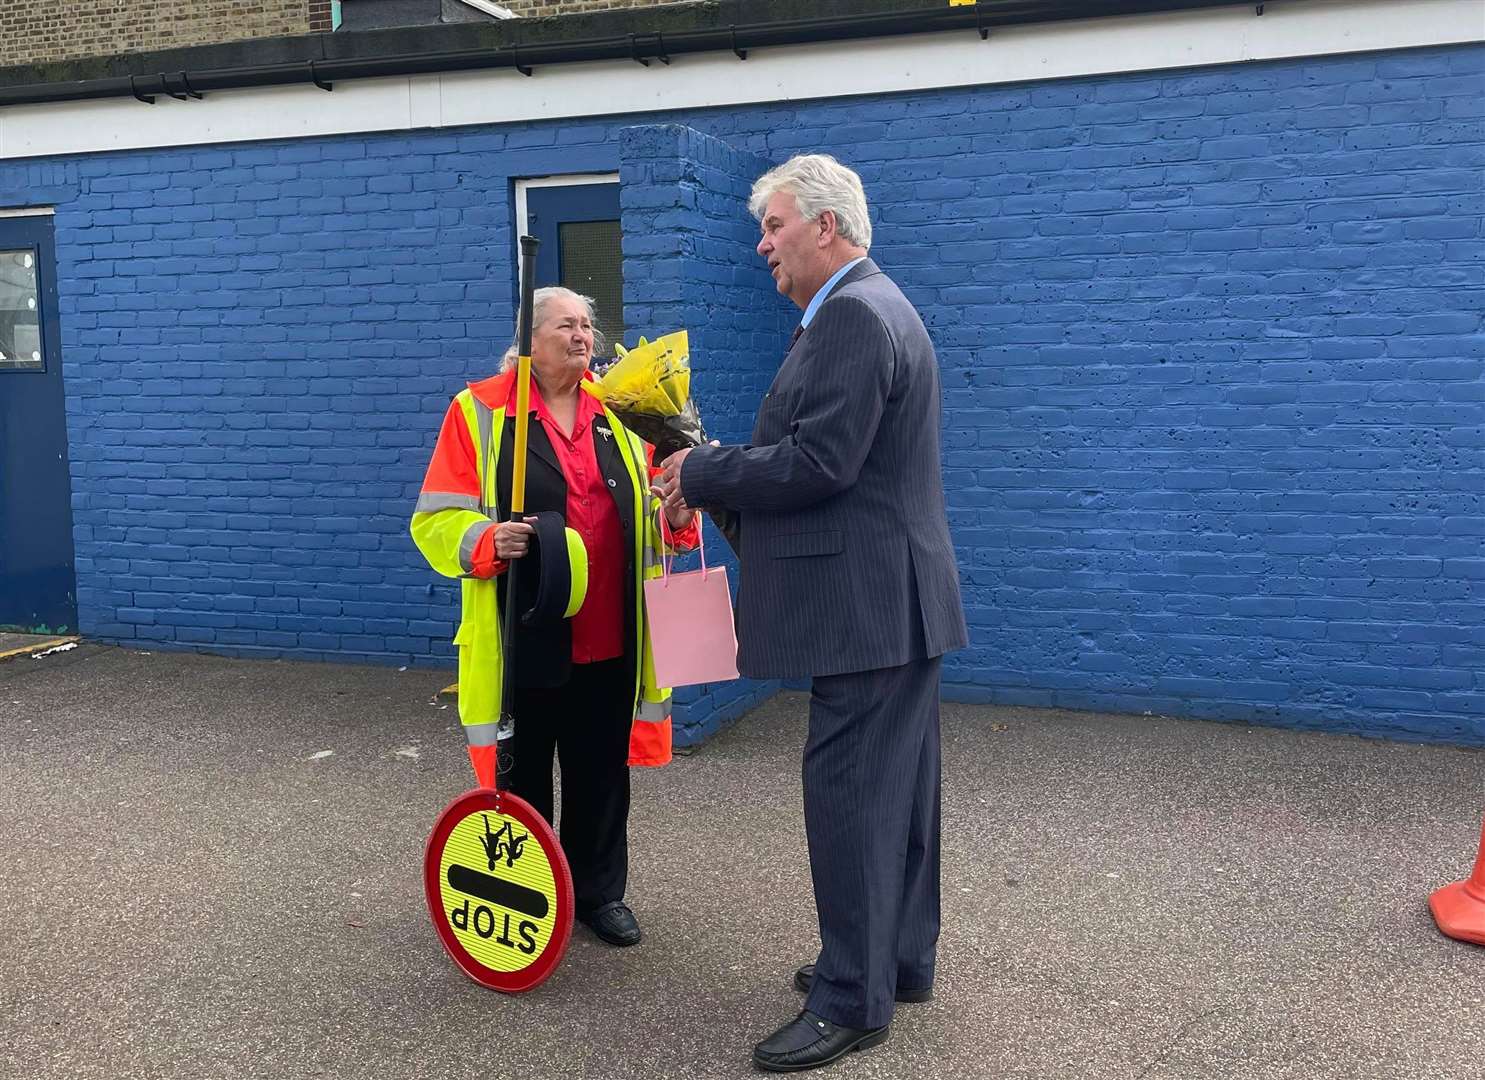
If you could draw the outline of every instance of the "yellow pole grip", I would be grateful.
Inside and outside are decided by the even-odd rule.
[[[515,431],[514,440],[511,501],[511,514],[513,518],[521,514],[524,509],[524,503],[527,457],[531,368],[531,356],[519,356],[517,376]]]

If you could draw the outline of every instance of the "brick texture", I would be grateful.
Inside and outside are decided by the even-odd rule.
[[[683,125],[633,127],[620,132],[622,229],[624,236],[627,326],[653,327],[652,334],[686,327],[694,358],[692,390],[711,438],[744,443],[752,430],[754,407],[771,381],[798,312],[780,302],[772,279],[754,250],[759,235],[746,207],[752,183],[771,163]],[[777,690],[778,683],[740,679],[733,682],[677,689],[677,739],[683,744],[696,743]],[[725,540],[706,522],[707,564],[727,566],[734,593],[740,569]],[[691,569],[700,560],[689,557],[681,568]]]
[[[333,30],[333,16],[331,0],[308,0],[307,7],[307,29],[313,33],[328,32]]]
[[[43,62],[311,32],[330,29],[330,0],[154,0],[148,3],[132,2],[94,3],[83,0],[56,0],[45,4],[11,3],[0,5],[0,66]]]
[[[331,0],[155,0],[148,2],[91,3],[86,0],[55,0],[50,4],[0,3],[0,67],[279,36],[331,32]],[[503,5],[520,16],[531,17],[653,6],[675,0],[503,0]]]
[[[988,88],[409,134],[97,155],[0,167],[0,195],[55,203],[82,630],[93,637],[150,647],[449,664],[455,591],[422,566],[405,526],[442,410],[461,382],[490,372],[510,336],[514,298],[512,177],[619,170],[625,178],[626,282],[636,332],[705,316],[694,350],[701,403],[719,434],[742,433],[793,310],[758,281],[747,221],[728,222],[752,169],[803,150],[830,149],[861,169],[878,227],[873,254],[920,307],[944,365],[946,486],[973,638],[945,667],[947,693],[974,700],[1165,713],[1485,744],[1485,271],[1482,100],[1485,48],[1459,47]],[[623,133],[636,124],[692,128],[650,139]]]

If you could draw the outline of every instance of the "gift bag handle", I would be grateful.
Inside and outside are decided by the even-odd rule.
[[[673,548],[674,534],[665,515],[662,506],[656,510],[662,543],[661,561],[663,578],[667,588],[673,560],[678,556],[666,554],[665,548]],[[704,577],[707,571],[704,547],[704,528],[698,512],[696,519],[698,538],[698,551],[701,561],[701,571]]]

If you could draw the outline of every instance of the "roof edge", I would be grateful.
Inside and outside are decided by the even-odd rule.
[[[0,68],[0,106],[118,96],[191,95],[235,87],[275,85],[499,67],[527,69],[533,66],[629,57],[643,63],[686,52],[732,50],[743,57],[750,48],[912,34],[963,28],[978,29],[983,36],[1002,26],[1202,8],[1243,6],[1227,0],[983,0],[968,4],[906,0],[697,0],[660,6],[498,21],[289,36]]]

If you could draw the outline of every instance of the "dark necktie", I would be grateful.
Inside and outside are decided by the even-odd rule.
[[[804,331],[805,327],[801,324],[795,327],[789,341],[788,349],[785,352],[792,350],[792,349]]]

